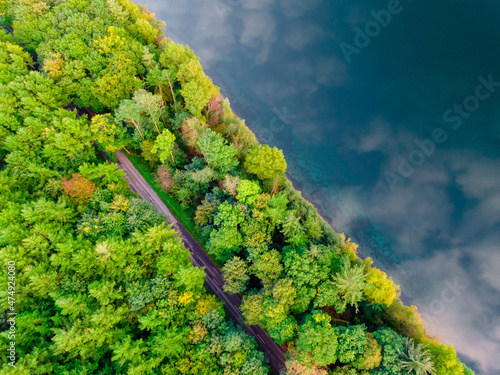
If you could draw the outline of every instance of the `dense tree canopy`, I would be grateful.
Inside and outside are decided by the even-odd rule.
[[[71,17],[86,8],[96,16],[87,27],[97,27],[94,22],[113,14],[127,27],[127,20],[136,19],[128,30],[139,39],[134,41],[127,33],[105,29],[87,41],[106,56],[143,41],[156,41],[157,31],[144,21],[138,8],[127,1],[114,1],[94,3],[71,1],[51,9],[51,4],[28,2],[14,3],[10,10],[19,17],[14,22],[15,36],[21,39],[29,50],[39,49],[44,73],[31,71],[31,58],[19,45],[3,42],[0,59],[0,91],[2,127],[2,146],[0,178],[0,257],[3,264],[12,264],[15,271],[16,352],[15,372],[19,374],[65,374],[74,373],[125,374],[201,374],[267,374],[268,369],[254,339],[225,319],[221,303],[205,291],[203,271],[194,267],[179,237],[166,223],[165,217],[145,201],[134,196],[128,188],[122,172],[113,164],[99,163],[94,142],[111,152],[122,147],[128,135],[110,114],[94,116],[91,121],[64,107],[77,95],[62,80],[68,76],[63,68],[90,53],[79,41],[85,36],[61,32],[49,25],[56,20],[68,22],[57,26],[64,28],[79,20]],[[144,92],[137,92],[130,101],[139,107],[144,136],[162,128],[157,144],[160,157],[172,154],[173,139],[163,125],[157,99]],[[117,107],[122,95],[108,91],[99,97],[98,87],[111,85],[96,80],[96,97],[103,106]],[[2,268],[1,311],[10,311],[7,268]],[[115,55],[117,65],[109,60],[114,69],[139,81],[134,72],[122,70],[127,61],[122,55]],[[5,322],[0,325],[0,346],[6,353],[11,339]],[[12,373],[12,364],[2,355],[0,373]],[[29,16],[31,8],[41,18],[39,23]],[[49,51],[61,47],[59,56]],[[45,32],[55,39],[45,39]],[[99,75],[104,79],[109,72]]]

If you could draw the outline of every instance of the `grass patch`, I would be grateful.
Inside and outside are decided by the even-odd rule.
[[[184,209],[158,185],[154,176],[145,160],[137,156],[129,154],[125,155],[154,190],[178,220],[190,233],[194,238],[197,241],[201,244],[201,242],[197,235],[195,225],[193,221],[194,212]]]

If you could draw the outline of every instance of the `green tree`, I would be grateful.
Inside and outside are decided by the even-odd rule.
[[[358,325],[354,326],[344,326],[334,327],[338,338],[338,358],[341,363],[349,363],[354,362],[359,355],[363,355],[367,345],[367,339],[365,333],[367,328],[363,325]]]
[[[299,219],[293,211],[290,211],[284,219],[282,223],[282,232],[285,236],[286,241],[290,244],[295,246],[299,246],[304,245],[307,241],[307,237],[301,224]]]
[[[203,200],[200,205],[198,205],[194,219],[195,224],[199,227],[209,224],[213,224],[213,221],[218,211],[218,207],[220,202],[216,200],[207,201],[209,200]]]
[[[144,138],[144,120],[140,113],[140,109],[137,103],[132,100],[126,99],[121,102],[119,106],[115,112],[115,117],[118,122],[122,121],[129,125],[131,125],[135,128],[143,140]]]
[[[327,320],[317,322],[311,321],[306,323],[300,327],[296,343],[297,348],[300,352],[299,360],[306,365],[314,365],[323,366],[335,363],[337,360],[337,354],[338,340],[334,329],[329,324]]]
[[[185,348],[189,341],[188,337],[189,331],[188,327],[181,328],[177,327],[173,327],[171,328],[156,330],[150,339],[151,345],[152,345],[151,352],[156,356],[158,360],[163,360],[164,358],[177,359],[181,357],[185,350]]]
[[[166,220],[164,216],[159,212],[148,202],[138,198],[133,198],[130,202],[130,206],[127,212],[127,227],[129,232],[133,232],[150,227],[156,225],[164,224]]]
[[[263,320],[264,306],[264,296],[260,294],[254,294],[252,295],[244,295],[241,307],[242,314],[245,319],[246,324],[252,325],[256,324],[260,324]]]
[[[270,288],[274,284],[275,280],[279,278],[283,271],[283,266],[281,262],[281,258],[280,253],[276,250],[267,250],[267,248],[261,252],[255,251],[255,253],[252,257],[253,263],[252,261],[251,271],[261,280],[265,287]]]
[[[298,324],[293,316],[287,314],[284,317],[277,320],[270,321],[267,330],[272,339],[278,344],[281,345],[294,339],[299,328]]]
[[[113,349],[113,355],[112,360],[117,362],[122,367],[125,363],[135,365],[140,364],[142,355],[148,350],[146,345],[144,343],[143,339],[133,340],[131,336],[127,335],[121,340],[113,344],[111,348]]]
[[[222,107],[221,109],[223,113],[222,116],[225,127],[225,133],[238,150],[239,154],[239,158],[245,158],[250,150],[259,144],[254,134],[245,124],[242,120],[235,118],[230,108],[228,103],[226,103],[227,99],[226,99],[221,102]]]
[[[323,235],[323,229],[322,231],[320,220],[317,214],[318,213],[314,213],[308,212],[306,218],[307,219],[303,222],[303,226],[305,230],[308,237],[309,238],[315,240],[321,238]]]
[[[120,128],[117,127],[113,120],[112,116],[108,114],[103,115],[96,115],[92,117],[90,129],[94,135],[96,142],[103,146],[105,150],[113,154],[118,150],[124,147],[124,135]]]
[[[384,328],[374,332],[373,335],[381,347],[382,351],[382,360],[379,367],[372,370],[373,373],[379,375],[402,375],[401,360],[399,354],[403,349],[403,338],[389,328]]]
[[[258,248],[262,248],[267,246],[271,243],[272,239],[271,232],[271,227],[268,221],[263,218],[259,211],[257,211],[254,206],[252,217],[248,218],[241,226],[241,230],[244,235],[244,239],[246,247]]]
[[[245,215],[240,206],[234,206],[224,201],[219,207],[219,211],[214,219],[214,224],[220,227],[214,229],[210,234],[209,250],[219,262],[223,263],[229,259],[233,253],[240,251],[243,244],[243,238],[238,228],[245,219]]]
[[[173,158],[173,154],[172,154],[175,143],[175,135],[171,133],[168,129],[164,129],[160,135],[156,139],[153,147],[151,150],[152,153],[158,154],[161,163],[165,163],[165,162],[170,155],[172,158],[172,162],[174,162]]]
[[[204,135],[201,136],[197,142],[197,144],[209,166],[217,170],[222,174],[226,173],[230,170],[238,165],[239,163],[235,156],[237,152],[235,148],[227,143],[220,134],[216,133],[210,129],[207,129]]]
[[[174,91],[173,84],[176,80],[176,73],[169,69],[161,69],[159,65],[153,61],[151,62],[146,62],[145,64],[149,69],[148,73],[146,77],[146,82],[150,87],[154,88],[156,94],[160,95],[162,97],[166,97],[166,100],[173,102],[176,106],[176,95]],[[150,60],[152,59],[154,55],[147,52],[143,55],[143,59]],[[169,92],[171,94],[167,96]]]
[[[266,217],[270,219],[272,224],[276,226],[282,222],[285,218],[287,214],[287,204],[289,203],[288,199],[284,193],[280,192],[280,193],[273,195],[269,201],[264,211]]]
[[[334,276],[335,285],[338,290],[345,307],[348,304],[356,306],[356,312],[358,308],[357,303],[361,301],[363,297],[363,291],[365,287],[365,279],[366,277],[364,267],[356,265],[352,266],[348,256],[343,256],[343,265],[340,272]]]
[[[135,26],[137,26],[137,30],[139,34],[143,37],[146,42],[146,43],[150,44],[156,41],[157,38],[161,31],[153,26],[147,19],[142,18],[138,18],[135,23]]]
[[[246,285],[250,278],[248,274],[248,267],[244,260],[239,257],[234,257],[226,263],[222,269],[222,274],[225,281],[224,288],[225,291],[235,294],[244,292],[246,288]]]
[[[283,253],[283,258],[286,274],[292,278],[297,289],[298,296],[292,310],[297,313],[301,313],[308,310],[311,302],[317,294],[317,289],[321,282],[328,279],[331,271],[331,265],[333,262],[332,253],[326,252],[314,252],[306,251],[302,248],[285,247]],[[305,273],[303,270],[309,270]]]
[[[227,202],[223,202],[219,207],[219,212],[216,217],[214,221],[215,225],[226,225],[235,227],[244,221],[245,215],[240,206],[236,206],[232,205]]]
[[[158,165],[160,161],[158,154],[154,152],[153,151],[155,147],[155,142],[149,139],[145,139],[147,140],[144,140],[140,143],[141,155],[146,161],[148,161],[150,167],[155,169]]]
[[[130,54],[126,52],[120,52],[112,56],[108,66],[101,71],[91,87],[91,92],[103,106],[110,109],[116,107],[124,99],[129,98],[132,92],[139,88],[142,84],[141,80],[137,77],[137,68]]]
[[[365,370],[370,370],[379,366],[382,359],[381,348],[372,333],[366,333],[367,344],[363,350],[363,354],[356,357],[352,364],[355,368]]]
[[[403,348],[400,352],[401,360],[401,368],[405,369],[409,373],[413,373],[416,375],[424,375],[428,374],[432,375],[436,374],[434,363],[432,361],[430,352],[427,350],[425,345],[421,344],[416,345],[413,339],[409,338],[405,338],[403,342]]]
[[[252,356],[249,355],[240,370],[240,375],[265,375],[269,373],[269,370],[267,366],[263,364],[263,355],[255,350],[256,354]]]
[[[293,285],[293,280],[289,278],[285,279],[281,279],[275,282],[273,289],[273,297],[283,306],[284,306],[287,311],[289,307],[293,305],[297,296],[297,292],[295,287]]]
[[[370,258],[366,258],[364,263],[368,266],[366,276],[366,284],[363,292],[368,302],[390,306],[399,295],[399,286],[394,283],[392,279],[388,277],[386,273],[378,269],[370,267],[372,261]]]
[[[237,188],[237,194],[236,198],[241,202],[245,204],[253,204],[257,197],[262,191],[258,182],[244,179],[239,181]]]
[[[0,84],[7,84],[14,80],[18,76],[22,76],[27,74],[29,69],[33,63],[30,55],[17,45],[2,41],[0,44]]]
[[[174,72],[181,85],[180,91],[185,102],[186,109],[198,118],[203,119],[202,111],[212,97],[218,97],[218,90],[213,84],[211,80],[204,73],[198,59],[189,47],[183,46],[170,41],[165,47],[165,49],[160,55],[160,64]]]
[[[160,127],[163,125],[159,122],[165,110],[163,100],[160,95],[154,95],[144,89],[140,89],[134,94],[133,98],[134,102],[136,102],[139,108],[153,123],[156,130],[159,135],[160,133]]]
[[[328,280],[320,284],[318,288],[318,292],[314,302],[314,307],[324,307],[333,306],[338,313],[342,313],[345,309],[345,304],[340,298],[338,289],[333,281]]]
[[[261,179],[268,179],[273,178],[277,172],[285,173],[287,165],[283,155],[283,152],[275,147],[271,148],[266,145],[259,145],[249,151],[244,164],[247,171],[256,175]]]
[[[220,229],[212,231],[210,235],[210,248],[211,252],[215,258],[217,262],[223,263],[229,259],[234,253],[238,253],[243,245],[243,239],[237,227],[232,226],[228,225],[223,225]]]
[[[440,344],[433,340],[426,338],[422,341],[427,345],[428,351],[432,358],[432,362],[434,363],[435,373],[441,375],[452,375],[450,374],[462,375],[464,372],[464,367],[459,361],[457,357],[455,349],[452,345],[446,345]]]
[[[194,78],[182,84],[181,93],[185,101],[186,108],[194,115],[200,118],[203,118],[201,112],[211,98],[218,95],[218,89],[213,84],[210,78],[201,73]]]
[[[172,70],[177,73],[182,63],[196,58],[192,50],[187,46],[185,46],[169,41],[164,48],[162,52],[159,57],[160,64],[164,67]]]

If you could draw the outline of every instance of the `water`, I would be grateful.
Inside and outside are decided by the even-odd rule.
[[[431,333],[441,333],[443,342],[453,344],[463,360],[485,375],[500,374],[500,256],[499,247],[500,189],[500,87],[495,83],[500,81],[500,4],[495,0],[386,1],[258,0],[148,0],[149,9],[167,23],[167,35],[190,46],[200,58],[207,72],[230,100],[233,108],[262,141],[283,149],[289,165],[289,176],[306,198],[312,201],[334,228],[349,234],[359,243],[361,256],[370,256],[402,286],[404,302],[418,305]],[[370,36],[355,41],[357,30],[366,31]]]

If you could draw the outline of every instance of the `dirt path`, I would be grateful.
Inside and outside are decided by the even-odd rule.
[[[142,176],[122,152],[118,151],[116,155],[118,159],[117,164],[119,169],[123,169],[126,174],[125,178],[129,181],[129,187],[135,193],[139,193],[141,198],[151,203],[162,213],[166,216],[169,224],[173,224],[173,227],[178,230],[186,248],[190,251],[192,260],[194,265],[199,268],[203,267],[206,274],[205,284],[212,293],[224,303],[224,308],[230,317],[256,339],[260,350],[264,352],[269,359],[269,365],[274,372],[278,374],[285,369],[285,356],[282,348],[272,340],[268,334],[259,326],[249,326],[243,323],[243,318],[239,307],[241,304],[241,296],[227,293],[223,289],[224,281],[220,271],[200,245],[169,210],[150,185],[146,182]]]

